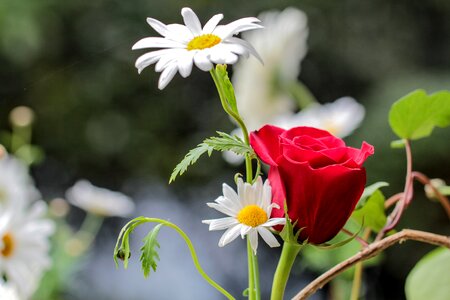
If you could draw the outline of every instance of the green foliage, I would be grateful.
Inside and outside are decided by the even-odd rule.
[[[217,75],[218,83],[222,88],[222,89],[225,94],[225,99],[228,105],[234,113],[238,114],[237,103],[236,101],[234,89],[228,75],[228,73],[226,69],[226,65],[217,65],[215,69],[216,75]]]
[[[286,202],[284,206],[285,216],[286,222],[282,230],[279,235],[283,240],[284,242],[289,243],[298,244],[298,238],[300,233],[302,229],[300,229],[295,232],[295,226],[297,222],[292,223],[288,215],[288,208]],[[305,240],[305,244],[307,243]]]
[[[212,154],[213,148],[208,145],[204,143],[200,143],[196,148],[190,150],[188,153],[183,159],[174,169],[170,177],[169,182],[170,183],[174,181],[178,175],[182,175],[187,169],[189,166],[194,164],[203,154],[207,152],[209,157]]]
[[[386,182],[377,182],[365,188],[363,193],[360,198],[356,207],[356,209],[363,207],[369,198],[374,192],[378,190],[382,187],[388,186],[390,185]]]
[[[424,299],[443,300],[449,299],[450,291],[450,277],[449,273],[450,267],[450,250],[445,248],[439,248],[432,251],[422,258],[416,265],[409,274],[406,281],[405,288],[406,296],[408,300],[420,300]]]
[[[137,217],[129,222],[124,226],[119,234],[115,247],[114,252],[114,262],[118,268],[118,259],[121,259],[123,262],[125,270],[128,266],[129,259],[131,254],[129,243],[129,237],[136,227],[145,222],[145,217]]]
[[[384,204],[385,198],[381,191],[376,190],[367,200],[363,206],[353,212],[351,217],[355,220],[360,224],[363,224],[371,229],[376,232],[378,232],[383,228],[386,223],[387,218],[385,214]]]
[[[151,270],[156,271],[157,265],[157,259],[159,262],[159,256],[156,248],[161,248],[157,240],[157,236],[163,224],[158,224],[151,230],[143,240],[144,244],[141,248],[141,254],[140,259],[144,276],[146,279],[149,275]]]
[[[450,91],[441,91],[428,96],[424,90],[417,90],[400,99],[392,105],[389,115],[389,122],[392,129],[400,138],[414,140],[426,137],[430,135],[435,127],[447,127],[450,123]]]
[[[221,132],[217,132],[220,137],[213,137],[205,139],[204,142],[206,144],[210,147],[217,151],[231,151],[235,153],[240,155],[244,155],[249,154],[255,156],[253,149],[242,141],[242,139],[235,135],[234,136]]]
[[[237,154],[242,155],[248,155],[255,156],[253,149],[249,146],[244,143],[238,136],[232,136],[228,134],[221,132],[217,132],[219,136],[207,138],[200,144],[195,148],[189,151],[182,161],[175,167],[170,177],[169,182],[170,183],[174,181],[178,175],[182,175],[186,171],[189,166],[194,164],[204,153],[208,153],[208,156],[211,156],[213,150],[220,151],[231,151]]]

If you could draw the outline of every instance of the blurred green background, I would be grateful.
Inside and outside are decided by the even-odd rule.
[[[255,16],[263,11],[294,6],[307,13],[309,26],[308,53],[302,64],[300,79],[308,86],[320,102],[325,103],[347,95],[354,97],[366,107],[366,117],[362,125],[346,142],[358,147],[363,139],[374,145],[377,153],[367,162],[368,183],[383,180],[392,184],[385,191],[387,195],[400,191],[404,180],[405,164],[403,150],[389,148],[390,141],[395,138],[387,123],[387,115],[391,104],[400,97],[417,88],[423,88],[430,92],[450,88],[450,2],[443,0],[418,1],[414,0],[342,1],[311,0],[305,1],[213,1],[87,0],[69,1],[47,0],[0,0],[0,130],[10,130],[8,115],[11,109],[19,105],[27,105],[37,113],[32,142],[44,149],[46,156],[43,162],[33,167],[36,182],[46,198],[60,196],[77,178],[87,178],[98,185],[126,192],[133,196],[133,182],[150,183],[165,187],[172,169],[190,149],[217,130],[230,132],[234,127],[223,112],[210,75],[195,69],[189,79],[182,79],[178,74],[164,91],[157,90],[158,75],[151,67],[138,76],[133,62],[142,52],[131,52],[131,46],[142,37],[157,35],[144,21],[150,16],[168,23],[181,23],[180,9],[185,6],[193,8],[203,22],[218,12],[224,13],[226,22],[246,16]],[[421,244],[408,243],[389,250],[381,265],[369,271],[372,293],[367,294],[367,299],[404,299],[403,281],[416,260],[432,248]],[[220,193],[220,182],[231,182],[236,169],[226,164],[216,153],[209,161],[203,159],[185,175],[170,186],[171,192],[186,203],[197,202],[196,193],[204,193],[205,185],[215,185],[210,194],[211,201]],[[437,129],[430,138],[413,143],[414,168],[432,177],[440,177],[450,182],[449,129]],[[449,220],[438,204],[428,202],[417,183],[415,198],[400,226],[450,234]],[[110,221],[111,235],[118,234],[118,225]],[[206,217],[199,214],[195,222]],[[3,143],[8,144],[7,138],[3,135]]]

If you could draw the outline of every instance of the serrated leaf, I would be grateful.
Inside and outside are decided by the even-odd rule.
[[[417,90],[396,101],[392,106],[389,115],[389,122],[392,129],[400,138],[413,140],[428,137],[436,126],[445,127],[450,124],[450,91],[441,91],[428,96],[424,90]]]
[[[416,265],[409,274],[406,280],[405,288],[406,298],[409,300],[420,300],[424,299],[443,300],[449,299],[450,291],[450,250],[445,248],[439,248],[432,251],[422,258]]]
[[[229,106],[232,110],[234,112],[238,115],[237,103],[236,101],[234,89],[228,75],[228,73],[226,69],[226,65],[217,65],[215,70],[216,70],[217,77],[219,81],[219,83],[223,88],[223,90],[225,94],[226,101]]]
[[[368,186],[364,189],[363,193],[360,198],[355,209],[358,209],[364,206],[368,198],[376,191],[382,187],[389,186],[389,183],[380,181]]]
[[[141,254],[140,259],[143,272],[146,279],[149,275],[151,270],[156,271],[157,265],[157,261],[159,261],[159,256],[157,250],[160,246],[157,240],[157,236],[163,224],[158,224],[151,230],[143,240],[144,243],[140,250],[141,250]]]
[[[211,147],[217,151],[231,151],[239,155],[244,155],[249,154],[254,155],[254,152],[252,148],[244,143],[241,138],[235,135],[234,136],[221,132],[217,132],[220,137],[212,137],[204,140],[203,144],[204,143]]]
[[[204,143],[200,143],[196,148],[190,150],[183,159],[174,169],[170,177],[169,182],[170,183],[174,181],[178,175],[182,175],[187,169],[189,166],[194,164],[203,154],[207,152],[209,157],[214,149],[210,146]]]
[[[363,206],[356,210],[352,213],[351,217],[360,224],[363,224],[368,227],[372,229],[373,231],[378,232],[383,228],[386,223],[387,218],[385,212],[384,206],[385,198],[383,194],[377,189],[367,200]]]

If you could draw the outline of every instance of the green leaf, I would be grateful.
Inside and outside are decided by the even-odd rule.
[[[157,250],[160,246],[157,240],[157,236],[163,224],[158,224],[151,230],[143,240],[144,244],[141,248],[141,253],[140,260],[145,279],[149,276],[151,269],[155,272],[157,267],[157,262],[160,259]]]
[[[244,143],[238,136],[232,136],[228,134],[221,132],[217,132],[219,136],[217,137],[211,137],[206,139],[200,144],[195,148],[189,151],[182,161],[177,165],[170,176],[169,183],[173,182],[178,175],[182,175],[187,169],[189,166],[194,164],[203,154],[207,152],[210,157],[213,150],[220,151],[232,151],[239,155],[244,155],[248,154],[256,158],[256,156],[252,148]]]
[[[301,228],[296,231],[295,230],[295,226],[297,222],[292,223],[288,215],[288,208],[286,203],[286,201],[284,205],[285,217],[286,221],[284,226],[282,230],[279,234],[281,238],[282,238],[284,242],[293,244],[297,244],[301,246],[307,243],[307,241],[306,241],[302,244],[298,243],[298,238],[303,228]]]
[[[392,129],[400,138],[413,140],[428,137],[436,126],[445,127],[450,124],[450,91],[441,91],[428,96],[424,90],[417,90],[400,99],[392,105],[389,115],[389,122]]]
[[[356,209],[358,209],[364,206],[368,198],[376,191],[382,187],[388,186],[390,185],[386,182],[377,182],[365,188],[363,193],[360,198],[356,207]]]
[[[438,248],[425,255],[416,265],[408,275],[405,286],[406,298],[409,300],[421,300],[425,299],[440,300],[445,300],[449,299],[450,291],[450,250],[445,248]]]
[[[221,132],[217,132],[220,137],[213,137],[205,139],[203,143],[211,147],[217,151],[231,151],[239,155],[247,155],[245,154],[255,155],[253,149],[248,145],[246,145],[242,139],[235,135],[234,136]]]
[[[372,229],[373,231],[378,232],[383,228],[386,223],[387,218],[385,214],[384,204],[385,198],[381,191],[377,190],[367,199],[364,205],[357,209],[352,213],[351,217],[360,224],[363,224],[368,227]]]
[[[223,87],[223,90],[225,94],[226,101],[229,106],[232,110],[234,112],[238,115],[237,103],[236,101],[234,89],[228,75],[228,73],[226,69],[226,65],[217,65],[215,71],[216,69],[217,79],[219,80],[219,84]]]
[[[170,183],[174,181],[178,175],[182,175],[187,169],[189,166],[194,164],[203,154],[207,152],[210,157],[214,148],[204,143],[200,143],[196,148],[190,150],[188,153],[184,158],[174,169],[170,177],[169,182]]]

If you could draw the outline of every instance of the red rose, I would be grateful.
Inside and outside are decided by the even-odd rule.
[[[347,147],[343,141],[326,131],[308,127],[296,127],[289,130],[285,130],[271,125],[267,125],[250,134],[250,144],[262,161],[270,165],[269,176],[273,193],[273,201],[279,205],[280,209],[272,209],[272,217],[284,217],[284,202],[286,198],[289,216],[292,222],[298,221],[296,228],[303,228],[300,235],[300,240],[307,240],[313,244],[321,244],[331,239],[342,229],[355,207],[364,189],[366,181],[366,173],[362,165],[368,156],[374,154],[374,147],[364,141],[360,149]]]

